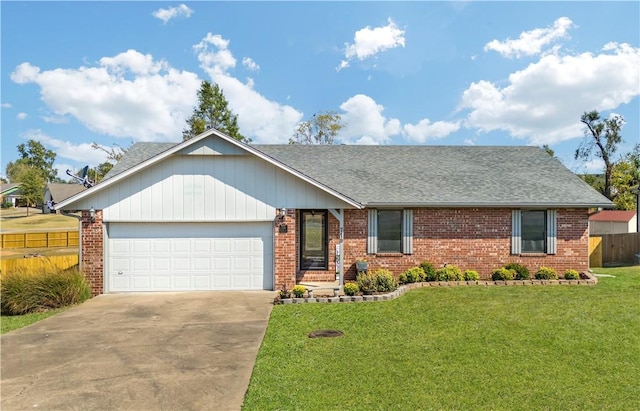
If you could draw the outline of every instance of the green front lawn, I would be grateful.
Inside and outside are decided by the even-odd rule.
[[[21,328],[25,327],[66,310],[68,307],[50,310],[45,312],[33,313],[22,315],[10,316],[2,315],[0,318],[0,334],[1,334]]]
[[[531,409],[621,410],[640,409],[640,266],[621,268],[595,269],[595,273],[612,274],[614,278],[599,278],[598,286],[441,287],[415,290],[393,301],[369,303],[285,305],[274,306],[267,332],[258,356],[243,410],[352,410],[485,409],[498,410]],[[306,334],[317,329],[338,329],[345,333],[344,337],[309,339]]]

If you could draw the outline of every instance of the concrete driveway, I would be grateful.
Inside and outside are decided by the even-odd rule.
[[[1,336],[1,380],[0,407],[3,411],[32,409],[45,410],[237,410],[241,407],[259,348],[265,332],[275,293],[267,291],[251,292],[208,292],[105,295],[97,297],[73,309],[20,330]]]

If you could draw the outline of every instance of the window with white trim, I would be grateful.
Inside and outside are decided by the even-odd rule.
[[[413,210],[407,209],[370,209],[368,213],[368,232],[367,251],[370,254],[383,253],[396,253],[413,254]]]
[[[511,242],[512,254],[556,254],[557,244],[556,232],[557,218],[557,210],[512,210],[512,237]]]

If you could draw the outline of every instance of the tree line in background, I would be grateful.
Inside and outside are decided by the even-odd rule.
[[[585,125],[585,137],[575,152],[575,158],[587,161],[595,156],[603,160],[605,167],[603,174],[584,174],[579,176],[595,189],[614,202],[616,209],[631,210],[636,208],[636,191],[640,185],[640,144],[635,145],[632,151],[623,155],[617,161],[613,158],[622,140],[621,131],[625,121],[620,115],[613,115],[606,119],[602,119],[599,112],[594,110],[583,114],[579,120]],[[251,140],[240,133],[237,121],[239,117],[230,109],[221,87],[204,80],[197,93],[198,102],[192,114],[186,121],[186,126],[183,130],[183,141],[190,139],[208,130],[213,128],[243,143],[250,144]],[[55,152],[44,147],[40,142],[30,140],[25,144],[18,145],[19,159],[7,165],[6,174],[10,182],[22,182],[22,189],[25,199],[31,203],[41,203],[44,189],[47,182],[65,182],[56,176],[56,171],[53,167],[56,156]],[[339,132],[344,126],[340,115],[333,111],[325,111],[313,115],[311,119],[300,122],[293,131],[289,144],[335,144]],[[89,171],[88,178],[95,183],[101,181],[104,177],[129,149],[118,145],[107,147],[94,142],[92,148],[107,153],[107,160]],[[543,148],[552,158],[555,152],[546,144]]]

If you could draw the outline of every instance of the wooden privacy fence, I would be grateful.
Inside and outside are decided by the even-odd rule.
[[[635,262],[636,254],[640,254],[640,233],[627,233],[625,234],[610,234],[589,238],[589,245],[590,267],[602,267],[603,265],[618,264],[631,264]]]
[[[69,247],[78,246],[79,233],[76,229],[75,231],[34,232],[24,233],[20,233],[0,234],[0,238],[1,248],[5,249],[20,248],[39,248],[62,247]]]
[[[63,270],[79,264],[79,257],[77,253],[73,255],[49,256],[45,256],[26,258],[4,259],[0,260],[0,272],[3,274],[10,273],[21,268],[28,271],[33,271],[45,268],[52,268],[54,267]]]

